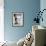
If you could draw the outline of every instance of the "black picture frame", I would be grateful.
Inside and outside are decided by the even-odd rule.
[[[12,12],[12,26],[15,27],[23,27],[24,25],[24,12]]]

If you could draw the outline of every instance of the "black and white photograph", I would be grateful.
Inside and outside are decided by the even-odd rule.
[[[24,20],[23,22],[24,18],[24,13],[22,12],[15,12],[15,14],[14,12],[12,17],[13,19],[13,23],[12,21],[13,25],[14,26],[23,26],[24,22],[23,24]]]

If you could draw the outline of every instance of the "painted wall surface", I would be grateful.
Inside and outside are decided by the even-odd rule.
[[[43,16],[43,23],[41,20],[40,25],[41,25],[46,27],[46,19],[45,21],[46,17],[46,10],[43,12],[42,18]],[[44,9],[46,9],[46,4],[46,0],[41,0],[40,3],[40,7],[41,11]]]
[[[40,0],[4,0],[4,30],[5,40],[10,41],[17,41],[21,38],[25,36],[30,30],[31,32],[32,26],[32,22],[34,18],[35,17],[36,17],[35,11],[36,12],[38,12],[40,8]],[[18,11],[22,12],[20,11],[24,12],[24,27],[12,27],[12,12],[20,12]]]

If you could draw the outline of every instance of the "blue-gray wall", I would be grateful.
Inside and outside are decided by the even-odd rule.
[[[46,10],[43,12],[42,18],[43,16],[43,23],[41,20],[40,25],[41,25],[46,27]],[[46,0],[41,0],[40,3],[40,10],[43,11],[41,10],[46,9],[46,4]]]
[[[4,10],[4,30],[5,40],[10,41],[17,41],[21,38],[25,36],[30,30],[31,32],[32,25],[33,21],[32,23],[34,17],[36,17],[36,14],[35,14],[38,10],[39,12],[40,6],[40,0],[4,0],[4,7],[5,5]],[[20,12],[18,11],[22,12],[20,11],[24,12],[24,27],[12,27],[12,12]]]

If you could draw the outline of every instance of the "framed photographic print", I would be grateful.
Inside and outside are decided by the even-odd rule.
[[[12,19],[12,25],[15,26],[23,26],[24,24],[24,12],[13,12]]]

